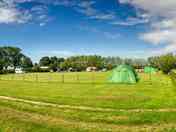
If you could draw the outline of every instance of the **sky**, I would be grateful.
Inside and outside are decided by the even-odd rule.
[[[176,0],[0,0],[0,46],[16,46],[22,49],[24,53],[32,58],[32,60],[37,62],[42,56],[50,56],[67,57],[75,55],[93,55],[95,54],[105,56],[116,56],[132,58],[146,58],[150,56],[168,53],[176,51],[176,41],[175,37],[176,31]]]

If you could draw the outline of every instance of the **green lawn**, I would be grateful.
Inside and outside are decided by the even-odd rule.
[[[39,132],[75,131],[75,132],[80,131],[106,131],[160,131],[176,131],[174,127],[176,123],[176,111],[169,111],[169,109],[176,109],[176,98],[175,87],[173,86],[169,77],[158,73],[152,76],[151,80],[149,79],[149,75],[144,74],[140,74],[140,81],[135,85],[113,84],[107,83],[109,73],[65,73],[64,75],[61,73],[38,73],[36,74],[14,75],[1,75],[0,79],[0,96],[6,96],[29,100],[52,103],[60,105],[83,106],[94,108],[96,110],[86,110],[67,108],[61,108],[41,106],[19,102],[3,100],[0,100],[0,131],[20,132],[33,131]],[[110,109],[118,110],[116,111],[97,111],[95,108]],[[140,112],[130,111],[132,109],[140,109]],[[156,109],[155,111],[145,111],[145,109]],[[168,111],[157,111],[157,109],[163,109]],[[126,111],[118,111],[120,108]]]

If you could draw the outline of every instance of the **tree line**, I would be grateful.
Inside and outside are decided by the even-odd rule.
[[[21,49],[16,47],[12,47],[8,46],[10,47],[0,47],[0,73],[3,73],[14,72],[15,68],[16,68],[19,67],[23,68],[26,72],[45,72],[54,71],[52,72],[61,71],[67,71],[70,69],[73,71],[84,71],[89,67],[95,67],[98,69],[96,70],[101,70],[105,69],[110,70],[117,66],[118,65],[123,64],[127,64],[133,66],[134,68],[141,69],[148,65],[157,68],[167,74],[171,71],[171,70],[176,68],[176,56],[173,54],[168,54],[159,56],[149,57],[147,60],[143,59],[135,59],[125,58],[125,59],[118,57],[104,57],[96,55],[90,55],[84,56],[86,55],[78,56],[73,56],[66,58],[58,57],[54,56],[52,57],[46,56],[42,57],[39,61],[39,63],[33,63],[31,59],[27,55],[23,54]],[[9,66],[14,68],[14,69],[9,70],[8,68]]]
[[[110,70],[117,66],[118,65],[123,64],[127,64],[132,66],[136,69],[142,69],[146,66],[150,66],[156,68],[160,70],[164,73],[166,74],[170,73],[172,69],[176,69],[176,55],[175,55],[171,53],[163,55],[150,57],[147,59],[137,59],[125,58],[125,59],[118,57],[104,57],[95,55],[89,56],[77,56],[69,57],[65,59],[64,58],[50,57],[42,57],[39,63],[40,66],[48,66],[52,69],[55,70],[58,68],[63,71],[67,71],[69,68],[73,68],[76,71],[85,71],[87,67],[95,67],[99,70],[105,69]]]
[[[146,64],[147,66],[147,61],[144,59],[123,59],[119,57],[104,57],[96,55],[90,55],[88,56],[74,56],[66,58],[49,57],[47,56],[41,58],[39,62],[39,66],[48,66],[50,70],[57,71],[57,69],[61,70],[62,71],[67,71],[71,68],[74,71],[84,71],[88,68],[86,67],[96,67],[98,71],[99,70],[104,70],[102,69],[110,70],[117,66],[117,65],[124,64],[128,64],[133,66],[136,68],[143,68]]]

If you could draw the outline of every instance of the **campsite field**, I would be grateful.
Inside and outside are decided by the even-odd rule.
[[[43,73],[19,75],[1,75],[0,79],[0,131],[17,132],[27,132],[25,131],[34,132],[44,132],[73,131],[77,132],[88,131],[92,132],[103,131],[147,131],[176,131],[175,127],[176,121],[176,89],[172,84],[169,76],[166,76],[160,73],[152,75],[151,81],[149,75],[144,74],[140,74],[140,81],[135,85],[113,84],[107,83],[107,77],[110,73],[65,73],[64,75],[61,73]]]

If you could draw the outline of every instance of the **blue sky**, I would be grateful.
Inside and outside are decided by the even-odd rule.
[[[176,17],[175,13],[171,14],[171,9],[175,11],[176,3],[174,0],[164,1],[166,0],[157,0],[154,2],[151,0],[80,0],[5,0],[0,1],[0,45],[3,46],[8,45],[20,47],[25,53],[31,57],[34,61],[38,61],[43,56],[51,56],[66,57],[74,55],[85,55],[96,54],[104,56],[115,56],[128,57],[145,58],[149,56],[169,52],[175,52],[176,46],[174,35],[176,32]]]

